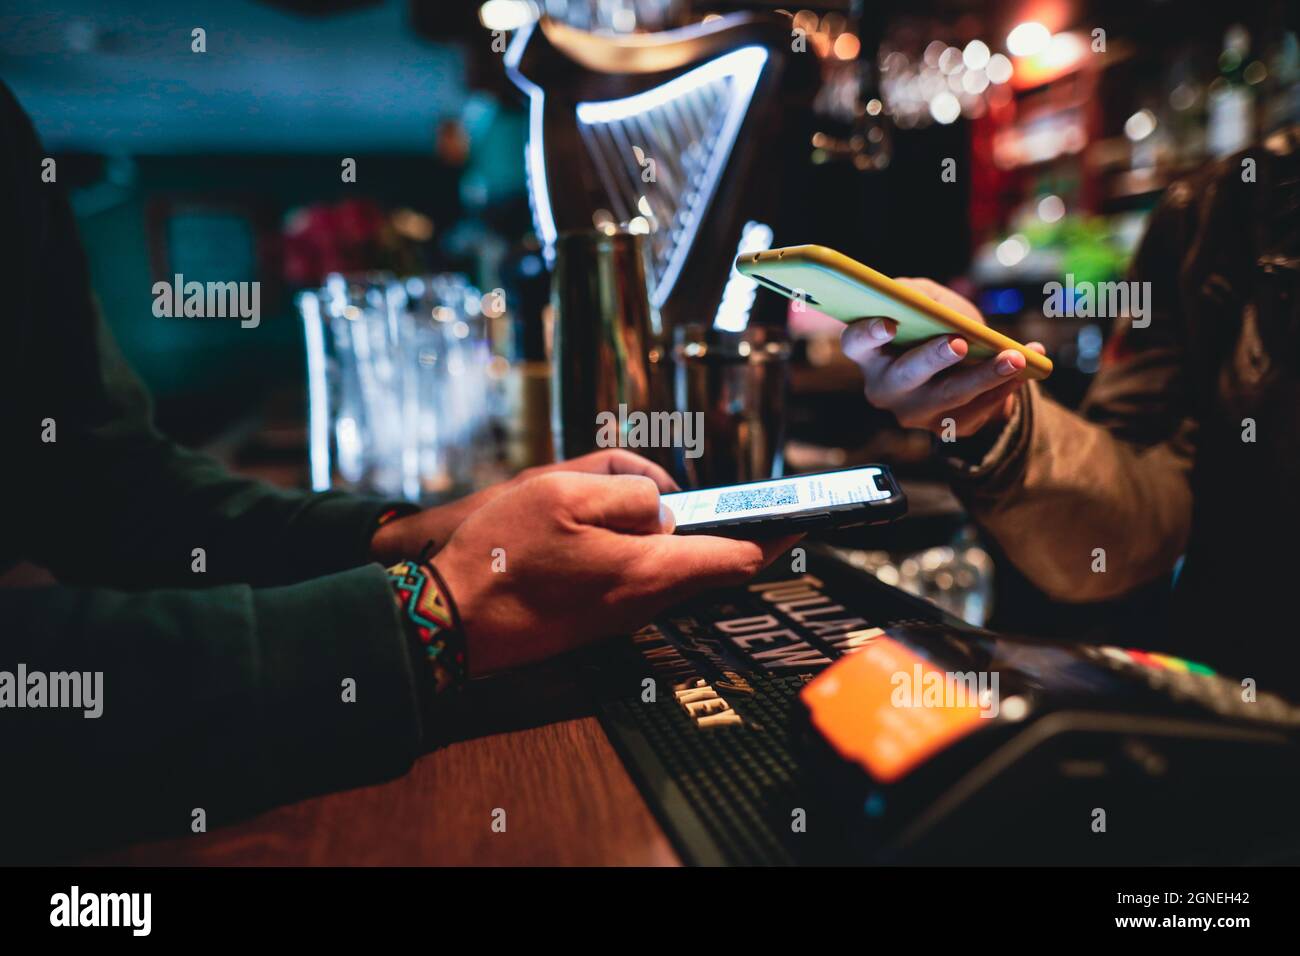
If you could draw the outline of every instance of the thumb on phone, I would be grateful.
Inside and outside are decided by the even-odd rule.
[[[892,342],[897,332],[898,323],[894,320],[886,317],[871,317],[856,320],[847,326],[841,334],[841,346],[844,354],[854,361],[861,363],[879,354],[882,349]]]
[[[661,562],[666,586],[684,596],[747,581],[800,540],[802,535],[785,536],[764,541],[739,540],[707,535],[666,536],[658,542],[656,559]]]
[[[658,487],[651,477],[635,474],[604,475],[569,472],[543,476],[534,480],[554,482],[571,517],[579,523],[619,532],[638,534],[653,534],[665,531],[665,520]]]

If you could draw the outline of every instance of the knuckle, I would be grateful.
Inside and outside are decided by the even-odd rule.
[[[541,496],[552,499],[558,503],[567,503],[575,497],[571,482],[567,480],[565,476],[559,473],[545,473],[531,478],[530,483]]]
[[[875,407],[886,410],[890,410],[897,400],[898,392],[896,384],[888,373],[867,378],[864,389],[864,393],[868,401]]]
[[[750,579],[759,573],[763,568],[763,558],[761,549],[755,544],[747,543],[747,546],[737,552],[732,559],[731,568],[728,578],[738,583]]]
[[[896,389],[901,392],[909,392],[914,390],[923,379],[929,368],[918,363],[909,362],[897,368],[894,376]]]
[[[658,488],[653,479],[644,475],[631,475],[627,478],[636,479],[631,484],[631,494],[636,506],[648,512],[653,511],[657,514],[659,503],[659,493]]]
[[[947,377],[935,384],[935,397],[940,405],[944,407],[951,407],[957,404],[962,392],[962,383],[954,377]]]

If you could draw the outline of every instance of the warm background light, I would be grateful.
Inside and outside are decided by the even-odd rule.
[[[1035,21],[1029,21],[1020,24],[1013,28],[1008,35],[1006,45],[1009,52],[1016,57],[1034,56],[1046,49],[1051,39],[1051,34],[1045,26]]]

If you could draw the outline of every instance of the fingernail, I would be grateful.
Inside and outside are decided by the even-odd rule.
[[[960,357],[953,347],[950,340],[945,339],[942,342],[939,350],[942,357],[949,360],[958,358]]]
[[[882,341],[890,338],[891,334],[887,324],[883,319],[875,319],[869,325],[868,330],[872,338]]]
[[[1006,376],[1014,373],[1017,369],[1013,362],[1008,358],[1003,358],[996,364],[996,370],[999,375]]]
[[[675,530],[675,516],[669,507],[661,502],[659,509],[660,522],[663,533],[670,534]]]

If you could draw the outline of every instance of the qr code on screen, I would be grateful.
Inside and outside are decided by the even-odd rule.
[[[751,510],[783,505],[792,505],[800,503],[797,488],[793,483],[781,486],[724,492],[719,495],[715,509],[715,514],[720,514]]]

